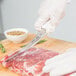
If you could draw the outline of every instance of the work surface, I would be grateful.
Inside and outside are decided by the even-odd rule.
[[[47,49],[52,49],[50,50],[56,51],[60,53],[62,53],[66,51],[66,49],[71,48],[76,48],[76,43],[68,42],[65,41],[52,38],[45,37],[42,39],[46,39],[47,41],[43,43],[39,44],[36,45],[36,47]],[[0,59],[6,55],[17,50],[18,49],[22,46],[26,44],[34,38],[36,36],[33,34],[29,34],[26,40],[23,42],[19,44],[12,43],[12,42],[6,39],[0,42],[4,45],[4,46],[6,50],[6,53],[2,53],[0,50]],[[20,76],[12,72],[5,68],[3,68],[0,64],[0,76]]]

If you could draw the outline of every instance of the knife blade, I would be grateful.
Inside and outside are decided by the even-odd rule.
[[[40,39],[46,35],[46,33],[45,29],[42,29],[42,31],[37,33],[36,37],[30,42],[28,43],[26,47],[24,47],[14,55],[7,59],[5,62],[8,62],[9,61],[20,54],[21,53],[27,51],[29,50],[27,49],[29,49],[37,43],[38,43]]]

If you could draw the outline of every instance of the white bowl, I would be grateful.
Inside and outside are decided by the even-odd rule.
[[[7,30],[4,32],[4,33],[7,39],[14,42],[15,43],[19,43],[26,39],[28,34],[28,30],[27,30],[23,28],[15,28]],[[9,35],[6,33],[11,32],[13,31],[20,31],[25,32],[25,34],[19,35]]]

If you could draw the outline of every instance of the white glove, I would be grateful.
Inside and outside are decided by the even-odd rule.
[[[71,74],[73,75],[69,75],[72,76],[76,76],[76,73]]]
[[[70,48],[72,49],[67,49],[69,50],[65,53],[54,57],[55,58],[49,59],[45,62],[45,68],[44,66],[43,71],[47,73],[48,72],[50,72],[50,76],[61,76],[69,73],[76,72],[76,48]],[[69,76],[76,76],[76,73],[72,73],[74,74]]]
[[[62,19],[65,14],[65,9],[67,2],[67,0],[45,0],[41,5],[39,12],[39,17],[36,23],[35,24],[36,30],[41,31],[42,28],[44,28],[48,34],[49,33],[55,31],[55,27],[59,24],[60,20]],[[47,24],[46,25],[46,23],[47,23]]]

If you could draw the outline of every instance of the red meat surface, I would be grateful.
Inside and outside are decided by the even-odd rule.
[[[27,51],[28,52],[21,53],[17,56],[11,60],[6,63],[5,60],[7,59],[16,53],[18,52],[16,52],[10,55],[4,57],[1,62],[4,67],[7,67],[14,72],[15,72],[22,76],[50,76],[49,73],[44,73],[43,70],[42,70],[45,65],[45,61],[49,59],[50,58],[54,57],[55,56],[59,54],[57,53],[52,51],[39,48],[32,48]],[[66,75],[64,76],[70,76],[68,75],[70,74]]]
[[[43,49],[39,48],[32,48],[30,49],[26,52],[22,53],[14,58],[10,61],[6,63],[5,60],[7,59],[16,53],[18,52],[16,52],[10,55],[6,56],[2,59],[2,63],[4,67],[7,67],[11,70],[21,75],[22,76],[49,76],[49,73],[43,73],[43,71],[42,70],[45,65],[45,61],[50,58],[54,57],[54,56],[58,55],[58,53]]]

